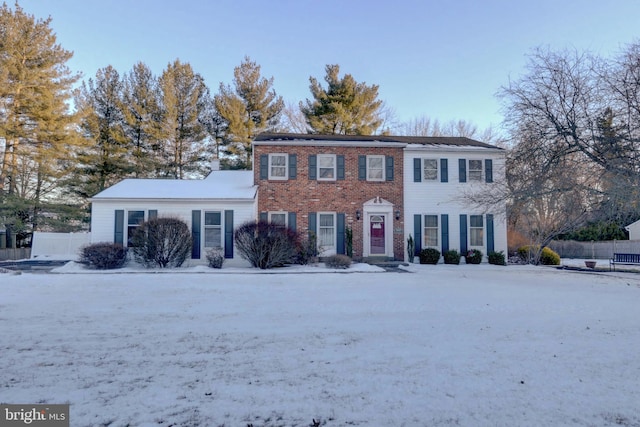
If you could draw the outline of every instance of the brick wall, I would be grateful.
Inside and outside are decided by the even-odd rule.
[[[379,197],[393,203],[393,230],[394,257],[400,260],[404,258],[403,225],[403,151],[401,147],[371,147],[340,145],[327,146],[299,145],[288,145],[284,143],[280,145],[254,145],[254,179],[258,187],[258,212],[279,211],[295,212],[297,217],[297,230],[302,233],[308,231],[308,212],[330,212],[345,213],[347,225],[353,229],[353,242],[354,258],[361,258],[363,253],[363,218],[356,220],[356,210],[363,212],[363,202]],[[297,154],[297,178],[284,181],[260,179],[260,156],[269,153]],[[394,156],[394,181],[375,182],[358,180],[358,155],[375,155]],[[327,181],[309,180],[309,155],[328,154],[343,155],[345,159],[345,180]],[[400,220],[395,219],[395,210],[400,210]]]

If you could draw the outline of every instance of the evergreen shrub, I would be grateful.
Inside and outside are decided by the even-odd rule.
[[[457,265],[460,263],[461,255],[457,250],[452,249],[452,250],[445,251],[443,254],[445,264],[452,264]]]
[[[495,252],[497,251],[492,251],[488,253],[488,260],[489,264],[498,265],[506,265],[505,255],[503,251]]]
[[[543,247],[540,256],[539,263],[545,265],[560,265],[560,261],[561,259],[558,253],[547,247]],[[528,263],[532,263],[536,264],[535,255],[538,252],[539,246],[525,245],[518,248],[518,254],[524,261]]]
[[[465,260],[466,264],[481,264],[483,255],[481,251],[477,249],[473,249],[473,250],[468,251],[466,255],[465,256]]]
[[[92,268],[101,270],[122,268],[126,264],[127,260],[127,248],[120,244],[116,243],[101,242],[85,246],[81,249],[80,256],[80,262]]]
[[[437,249],[433,248],[426,248],[421,250],[419,254],[420,264],[431,264],[435,265],[439,262],[441,254]]]

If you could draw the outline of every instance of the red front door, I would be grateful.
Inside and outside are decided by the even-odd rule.
[[[383,255],[386,253],[385,248],[385,231],[384,216],[380,215],[372,215],[370,218],[370,234],[371,238],[370,245],[370,255]]]

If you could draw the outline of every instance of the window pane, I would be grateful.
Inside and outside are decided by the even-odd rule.
[[[286,224],[286,217],[284,213],[272,213],[270,216],[270,222],[277,225],[285,226]]]
[[[282,166],[286,165],[286,162],[285,155],[275,155],[271,156],[271,162],[272,166]]]
[[[424,163],[424,179],[427,180],[435,180],[437,179],[438,169],[438,163],[436,159],[423,159]]]
[[[473,246],[483,246],[483,229],[479,229],[475,228],[470,230],[470,245]]]
[[[424,217],[425,223],[425,227],[438,227],[438,219],[437,215],[425,215],[425,219]]]
[[[205,230],[205,247],[211,248],[214,247],[221,247],[221,229],[218,227],[206,227]]]
[[[333,168],[334,166],[334,159],[336,159],[332,156],[319,156],[319,166],[322,167],[328,167]]]
[[[478,181],[482,180],[482,160],[469,160],[469,179]]]
[[[367,156],[367,179],[369,180],[380,181],[384,180],[384,157],[380,156]]]
[[[334,228],[320,228],[319,233],[319,245],[324,249],[332,248],[334,245]]]
[[[221,225],[221,213],[219,212],[206,212],[205,215],[205,226],[212,225]]]
[[[269,159],[270,163],[270,176],[276,178],[286,178],[286,169],[287,155],[283,154],[278,154],[276,155],[270,155]]]
[[[144,211],[129,211],[128,214],[128,224],[131,225],[138,225],[144,222]]]
[[[473,227],[478,227],[482,228],[483,226],[483,219],[482,215],[471,215],[470,218],[470,226]]]
[[[332,227],[334,222],[334,216],[331,214],[320,214],[319,218],[320,222],[320,227]]]
[[[369,160],[369,167],[375,169],[382,169],[383,164],[382,163],[382,158],[380,157],[371,157]]]
[[[425,246],[438,246],[438,232],[437,228],[428,228],[430,229],[425,229]]]
[[[319,174],[320,178],[324,178],[329,179],[334,177],[334,169],[330,168],[320,168],[320,170]]]

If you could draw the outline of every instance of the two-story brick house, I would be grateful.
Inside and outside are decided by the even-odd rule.
[[[365,136],[279,134],[263,134],[256,137],[253,144],[254,168],[254,182],[258,189],[258,211],[261,219],[283,223],[299,232],[314,231],[323,255],[346,252],[346,228],[352,229],[353,255],[355,259],[378,257],[404,259],[404,236],[403,149],[407,145],[393,138]]]

